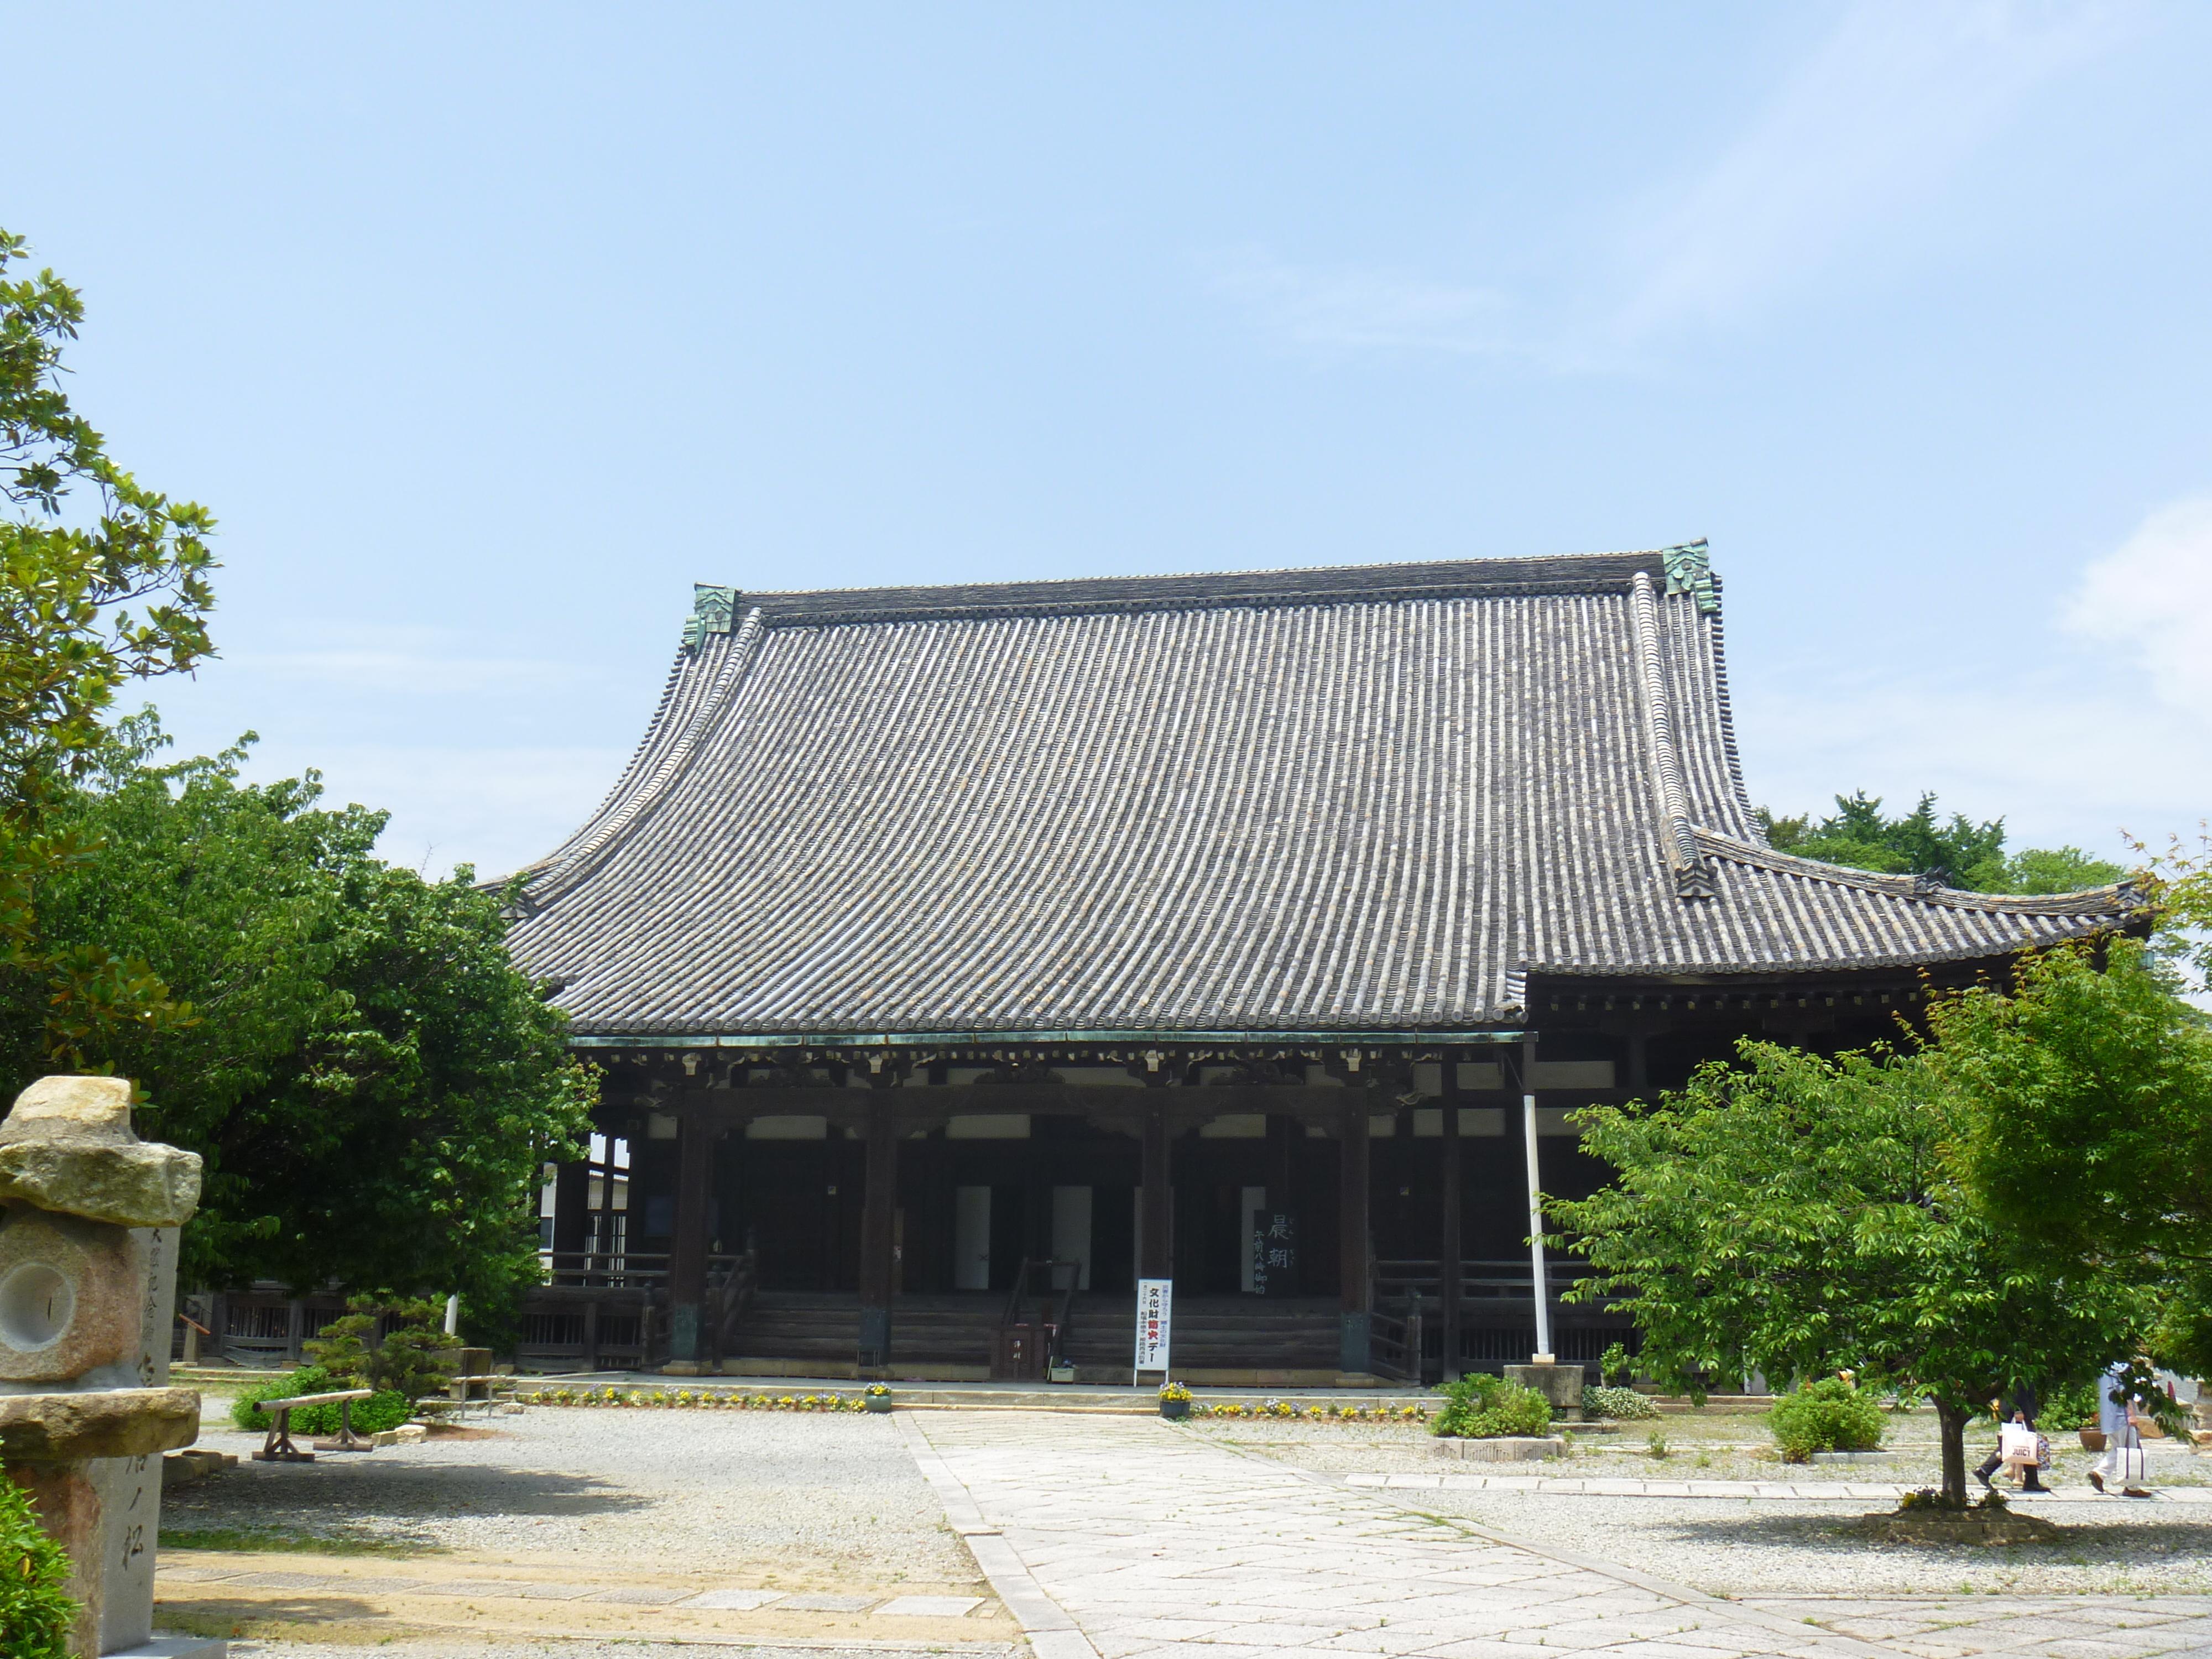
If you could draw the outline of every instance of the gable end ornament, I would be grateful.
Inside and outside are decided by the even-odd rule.
[[[696,658],[709,635],[728,635],[733,629],[738,593],[733,586],[696,583],[694,611],[687,622],[684,635],[684,648]]]
[[[1686,593],[1692,596],[1700,614],[1717,614],[1720,609],[1717,592],[1711,568],[1709,544],[1704,538],[1692,542],[1661,550],[1660,554],[1665,577],[1665,592],[1668,595]]]

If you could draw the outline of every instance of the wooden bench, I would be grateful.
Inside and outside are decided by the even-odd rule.
[[[258,1409],[272,1416],[273,1420],[262,1449],[252,1454],[255,1461],[312,1462],[316,1453],[297,1449],[290,1438],[289,1417],[293,1409],[330,1403],[339,1403],[341,1414],[338,1434],[315,1443],[320,1449],[352,1451],[373,1449],[374,1442],[356,1434],[350,1425],[350,1406],[354,1401],[370,1398],[374,1390],[360,1388],[258,1401]]]

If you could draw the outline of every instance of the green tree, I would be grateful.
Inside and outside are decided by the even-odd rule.
[[[58,791],[88,766],[104,738],[102,718],[124,684],[189,670],[208,653],[211,519],[203,507],[147,489],[111,460],[100,434],[73,409],[60,384],[61,356],[83,317],[80,295],[48,270],[29,277],[9,274],[23,258],[24,240],[0,229],[0,1018],[36,1013],[45,1055],[62,1066],[81,1065],[86,1042],[111,1029],[171,1027],[190,1018],[141,959],[94,939],[56,945],[39,931],[43,887],[97,855],[98,845],[51,823],[49,809]]]
[[[2075,945],[2023,959],[2009,990],[1981,988],[1933,1006],[1928,1070],[1950,1097],[1957,1164],[1990,1219],[2070,1276],[2112,1275],[2156,1293],[2166,1313],[2154,1344],[2161,1360],[2197,1375],[2212,1376],[2212,1025],[2179,994],[2181,982],[2154,946],[2124,939],[2100,952]]]
[[[595,1076],[567,1055],[563,1018],[507,958],[498,895],[477,889],[467,869],[435,882],[374,857],[384,817],[356,807],[324,809],[315,776],[253,787],[237,778],[240,752],[164,767],[153,763],[162,740],[150,716],[126,721],[93,771],[52,809],[68,832],[104,849],[46,883],[38,921],[54,941],[130,939],[157,975],[201,1011],[195,1024],[156,1031],[121,1026],[87,1040],[88,1059],[138,1079],[149,1095],[141,1127],[205,1158],[203,1206],[185,1237],[188,1281],[227,1284],[258,1278],[406,1294],[459,1290],[477,1329],[536,1273],[535,1203],[542,1158],[567,1155],[584,1130]],[[37,1034],[27,1024],[14,1030],[9,1060],[19,1079],[39,1064]]]
[[[1836,811],[1817,821],[1808,815],[1779,817],[1763,807],[1753,815],[1775,849],[1813,860],[1887,873],[1928,875],[1952,886],[1970,890],[2023,894],[2075,891],[2118,882],[2126,874],[2118,866],[2093,858],[2078,848],[2027,849],[2007,855],[2002,819],[1977,823],[1957,813],[1940,820],[1933,793],[1923,793],[1912,812],[1894,817],[1883,814],[1881,799],[1862,792],[1835,798]]]
[[[1737,1066],[1710,1063],[1656,1105],[1595,1106],[1578,1114],[1583,1147],[1613,1165],[1616,1180],[1585,1200],[1547,1200],[1547,1207],[1591,1266],[1572,1297],[1616,1296],[1644,1334],[1639,1362],[1657,1376],[1694,1390],[1758,1370],[1780,1382],[1848,1369],[1929,1398],[1939,1413],[1944,1501],[1965,1504],[1964,1426],[1988,1400],[2017,1381],[2045,1384],[2090,1370],[2126,1349],[2143,1322],[2140,1299],[2104,1276],[2069,1277],[2010,1244],[1978,1212],[1940,1156],[1954,1129],[1943,1109],[1948,1098],[1920,1058],[1850,1053],[1832,1060],[1774,1044],[1746,1041]]]

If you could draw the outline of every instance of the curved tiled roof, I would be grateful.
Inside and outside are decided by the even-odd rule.
[[[614,792],[574,836],[532,869],[511,942],[527,969],[565,981],[558,998],[584,1036],[1474,1030],[1514,1022],[1526,975],[1766,975],[1984,957],[2120,924],[2135,908],[2125,890],[2029,899],[1972,894],[1794,859],[1765,847],[1745,799],[1729,719],[1717,589],[1698,545],[1660,552],[994,586],[750,594],[706,586],[654,720]]]

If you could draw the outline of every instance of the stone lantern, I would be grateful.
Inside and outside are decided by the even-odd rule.
[[[82,1656],[221,1655],[222,1643],[151,1639],[153,1585],[163,1451],[192,1443],[198,1431],[198,1391],[167,1387],[179,1229],[198,1206],[201,1159],[176,1147],[141,1142],[130,1126],[131,1083],[119,1078],[45,1077],[23,1091],[0,1127],[0,1467],[32,1497],[45,1528],[68,1552],[73,1568],[68,1592],[82,1604],[71,1650]]]

